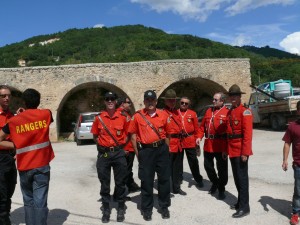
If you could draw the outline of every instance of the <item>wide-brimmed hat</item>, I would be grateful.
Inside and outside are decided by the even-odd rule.
[[[165,96],[161,97],[161,99],[180,99],[180,97],[177,97],[175,90],[171,89],[170,89],[165,92]]]
[[[230,87],[228,92],[226,92],[224,93],[230,95],[241,94],[245,94],[245,92],[242,92],[239,86],[235,84]]]

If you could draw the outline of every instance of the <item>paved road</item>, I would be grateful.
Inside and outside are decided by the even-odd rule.
[[[203,167],[203,155],[200,156],[200,169],[205,181],[205,188],[197,189],[193,180],[186,159],[184,166],[184,181],[182,187],[187,193],[186,197],[176,195],[172,199],[172,204],[170,208],[171,218],[167,220],[163,220],[157,210],[157,198],[155,198],[155,206],[151,223],[144,221],[139,211],[140,203],[139,193],[130,194],[132,200],[126,203],[127,208],[125,224],[173,224],[230,225],[239,224],[260,225],[288,224],[291,211],[291,201],[293,189],[293,174],[291,166],[287,172],[283,172],[281,168],[283,143],[281,139],[284,133],[262,130],[254,130],[253,150],[255,154],[250,158],[249,165],[250,187],[250,199],[251,215],[240,219],[233,219],[231,216],[234,211],[230,210],[229,205],[236,202],[236,191],[233,180],[230,164],[229,165],[229,180],[226,190],[226,199],[221,201],[207,193],[210,187],[208,179]],[[92,225],[101,224],[100,205],[98,201],[100,187],[95,168],[96,156],[96,150],[95,145],[89,144],[77,147],[74,142],[53,143],[56,157],[51,164],[52,170],[49,197],[49,212],[48,225],[74,225],[85,224]],[[25,225],[21,192],[18,184],[13,198],[12,211],[12,222],[16,225]],[[121,224],[116,222],[116,204],[112,203],[111,224]],[[137,163],[134,164],[134,179],[138,182],[137,174]]]

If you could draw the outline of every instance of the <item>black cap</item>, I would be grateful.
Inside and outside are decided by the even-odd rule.
[[[147,90],[144,94],[144,99],[156,99],[157,98],[156,93],[152,90]]]
[[[111,92],[106,92],[104,96],[104,98],[112,98],[117,99],[117,95],[115,93]]]

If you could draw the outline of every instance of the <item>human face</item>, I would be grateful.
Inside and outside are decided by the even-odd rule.
[[[224,102],[221,100],[221,95],[219,94],[215,94],[213,97],[213,103],[214,107],[220,108],[221,107],[222,107]]]
[[[126,111],[130,111],[131,105],[132,104],[130,100],[127,98],[126,99],[124,103],[123,102],[123,107]]]
[[[165,99],[165,105],[172,109],[173,108],[175,108],[176,104],[176,99]]]
[[[11,93],[9,89],[0,89],[0,106],[3,110],[7,110],[8,108],[11,97]]]
[[[240,105],[241,101],[241,96],[242,95],[238,94],[231,95],[233,94],[229,95],[229,99],[231,102],[233,107],[236,107]]]
[[[188,108],[190,104],[190,103],[189,99],[183,98],[180,100],[180,109],[184,111],[186,111]]]
[[[104,103],[105,101],[106,109],[109,110],[114,110],[116,107],[116,99],[112,97],[106,97]]]
[[[147,98],[145,99],[144,100],[144,104],[146,109],[149,110],[155,110],[156,108],[157,103],[157,99]]]

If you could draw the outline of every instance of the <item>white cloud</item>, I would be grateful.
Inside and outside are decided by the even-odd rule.
[[[254,9],[265,6],[277,4],[278,5],[285,5],[292,4],[296,2],[296,0],[162,0],[129,0],[133,3],[137,3],[149,6],[151,9],[156,11],[160,13],[163,12],[170,11],[181,16],[186,19],[191,19],[199,21],[204,22],[213,11],[223,10],[232,16]]]
[[[236,0],[234,4],[226,8],[225,11],[228,12],[229,15],[233,16],[237,14],[243,13],[247,11],[252,10],[257,8],[266,6],[271,5],[287,5],[292,4],[296,2],[296,0]]]
[[[105,26],[104,24],[97,24],[92,27],[94,28],[101,28]]]
[[[285,49],[285,51],[295,54],[296,54],[300,55],[300,32],[294,32],[294,33],[287,35],[279,44],[281,47]]]

